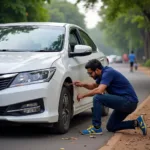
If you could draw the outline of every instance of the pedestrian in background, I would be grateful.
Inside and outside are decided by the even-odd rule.
[[[131,51],[131,53],[129,55],[130,68],[130,72],[134,72],[133,71],[134,64],[136,60],[136,55],[135,57],[134,51]]]

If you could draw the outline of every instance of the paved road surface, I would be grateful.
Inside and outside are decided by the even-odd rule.
[[[71,123],[71,127],[68,134],[62,135],[58,135],[52,131],[51,132],[49,128],[37,127],[9,127],[1,128],[0,137],[0,149],[3,150],[59,150],[62,146],[66,150],[96,150],[103,146],[107,141],[113,134],[106,131],[106,129],[104,128],[104,133],[105,134],[97,136],[94,139],[87,136],[80,135],[78,131],[87,127],[91,124],[91,111],[88,111],[74,117]],[[141,101],[145,99],[150,93],[150,78],[142,73],[138,71],[135,73],[130,73],[129,70],[128,65],[122,64],[112,64],[113,67],[121,72],[130,80],[134,87],[140,100]],[[67,138],[70,137],[74,137],[78,138],[77,140],[72,142],[69,140],[62,140],[62,138]],[[109,117],[105,117],[101,120],[103,120],[103,127],[104,127],[108,118]]]

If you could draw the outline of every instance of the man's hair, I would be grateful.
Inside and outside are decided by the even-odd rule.
[[[96,59],[91,59],[93,60],[88,61],[85,66],[86,69],[90,69],[94,71],[97,69],[100,69],[100,71],[103,67],[100,61]]]
[[[132,55],[134,52],[135,51],[131,51]]]

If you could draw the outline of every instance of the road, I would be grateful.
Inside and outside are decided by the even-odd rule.
[[[26,127],[28,126],[22,127],[17,127],[19,126],[11,127],[12,126],[1,128],[0,137],[0,149],[3,150],[60,150],[60,148],[65,148],[65,150],[96,150],[103,146],[107,141],[113,134],[106,131],[105,126],[107,120],[109,116],[102,119],[103,123],[102,128],[103,126],[104,134],[102,135],[96,136],[96,138],[91,138],[88,136],[84,136],[79,134],[79,130],[81,130],[87,128],[91,123],[91,117],[92,115],[90,110],[74,117],[71,123],[71,127],[68,133],[64,135],[59,135],[54,132],[49,128],[45,127]],[[114,65],[110,65],[122,73],[130,80],[136,91],[139,98],[140,102],[144,100],[150,93],[150,78],[144,74],[138,71],[134,73],[130,73],[129,70],[128,65],[122,64],[113,64]],[[69,137],[74,137],[78,139],[76,140],[64,140],[61,138],[71,138]]]

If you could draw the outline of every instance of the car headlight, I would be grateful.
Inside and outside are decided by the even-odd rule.
[[[19,73],[11,84],[10,87],[22,86],[25,85],[32,84],[36,83],[47,82],[51,79],[54,74],[56,70],[56,68],[55,67],[51,67],[53,68],[41,70],[29,72]]]

